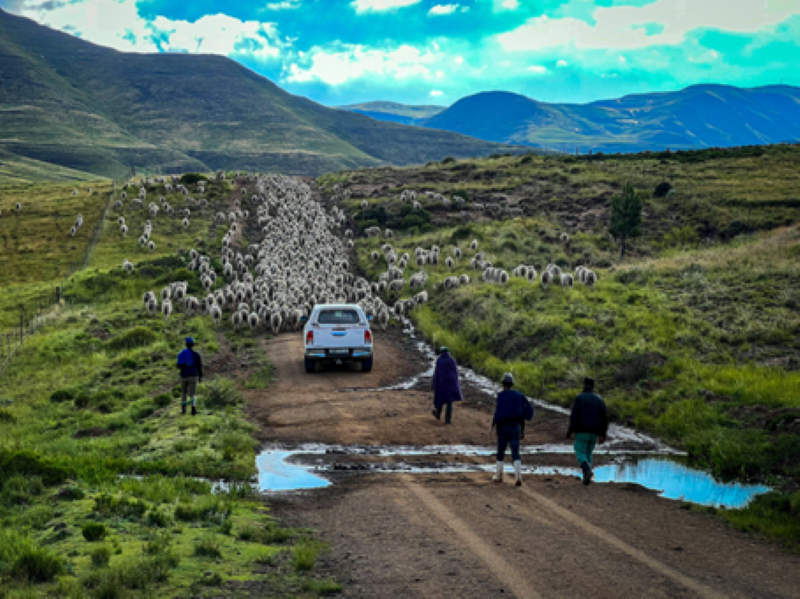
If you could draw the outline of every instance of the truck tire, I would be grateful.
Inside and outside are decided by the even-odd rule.
[[[305,359],[305,369],[306,373],[311,374],[316,372],[316,362],[313,360]]]
[[[373,363],[373,359],[372,357],[367,360],[362,361],[361,364],[361,371],[364,372],[370,372],[372,371]]]

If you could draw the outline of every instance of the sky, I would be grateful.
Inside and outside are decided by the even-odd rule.
[[[720,83],[748,87],[780,83],[800,86],[800,0],[181,0],[0,0],[1,8],[100,45],[131,52],[181,52],[225,55],[272,80],[287,90],[331,106],[378,100],[417,104],[449,105],[465,96],[488,90],[509,90],[541,101],[580,103],[644,92],[669,91],[700,83]]]

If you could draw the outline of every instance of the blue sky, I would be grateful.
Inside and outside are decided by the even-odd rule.
[[[493,89],[514,91],[547,102],[584,102],[642,92],[672,90],[698,83],[717,82],[749,87],[782,82],[800,86],[800,0],[232,0],[0,0],[0,7],[96,43],[125,51],[210,53],[226,55],[273,80],[287,90],[332,106],[378,99],[420,104],[449,104],[466,95]]]

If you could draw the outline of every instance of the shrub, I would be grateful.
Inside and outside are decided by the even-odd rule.
[[[156,341],[159,337],[153,331],[146,327],[142,326],[137,326],[111,339],[106,343],[106,347],[112,351],[121,351],[149,345]]]
[[[201,520],[220,515],[224,516],[229,510],[217,496],[200,496],[193,504],[183,503],[175,507],[174,515],[176,519],[187,522]]]
[[[667,196],[673,188],[670,183],[666,182],[661,182],[655,189],[653,193],[653,197],[658,198],[663,198]]]
[[[310,540],[304,540],[293,548],[293,561],[295,570],[300,571],[308,571],[314,568],[318,556],[322,549],[322,545],[318,542]]]
[[[42,583],[51,582],[58,575],[62,573],[64,566],[60,557],[43,548],[28,545],[17,557],[10,569],[9,575],[13,578],[38,583]]]
[[[95,498],[94,511],[103,514],[112,514],[126,518],[141,518],[148,509],[147,503],[136,499],[131,499],[124,496],[120,497],[116,497],[106,494],[101,494]]]
[[[111,551],[107,546],[101,546],[92,550],[91,554],[91,562],[94,567],[99,568],[103,567],[107,567],[110,563]]]
[[[220,558],[221,556],[221,551],[218,542],[211,537],[206,537],[194,543],[194,555],[199,557]]]
[[[76,398],[75,396],[74,404],[76,408],[81,409],[85,409],[90,405],[92,401],[90,396],[86,393],[80,393]]]
[[[196,184],[201,181],[208,181],[207,177],[199,173],[187,173],[182,175],[180,181],[185,185],[192,185]]]
[[[446,157],[441,161],[441,164],[451,164],[456,162],[456,160],[454,157],[450,156]]]
[[[148,525],[163,528],[169,525],[169,517],[164,513],[159,510],[152,510],[147,513],[147,521]]]
[[[58,498],[63,500],[67,500],[71,501],[83,499],[85,495],[84,491],[80,488],[74,485],[67,485],[61,489],[58,493]]]
[[[82,533],[85,539],[89,542],[95,542],[104,538],[107,532],[104,524],[100,523],[87,523],[82,529]]]
[[[121,360],[119,364],[120,367],[129,370],[136,370],[139,366],[137,360],[130,358],[126,358]]]
[[[65,401],[69,401],[74,399],[76,392],[73,388],[66,388],[64,389],[60,389],[52,393],[50,397],[50,401],[54,403],[60,403]]]
[[[51,458],[46,458],[31,450],[18,450],[0,449],[0,485],[4,485],[9,478],[18,475],[29,478],[35,476],[40,478],[43,484],[47,486],[62,483],[68,477],[68,469]]]
[[[244,401],[243,397],[231,380],[222,377],[218,377],[204,385],[204,402],[206,407],[211,408],[223,408],[236,406]]]

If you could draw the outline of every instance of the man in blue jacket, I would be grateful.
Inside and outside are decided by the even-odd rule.
[[[588,486],[593,478],[592,464],[594,448],[599,441],[600,445],[605,442],[608,428],[608,415],[604,399],[594,392],[595,381],[587,377],[584,382],[584,391],[576,397],[571,413],[569,429],[567,435],[568,440],[575,433],[574,452],[583,472],[583,483]]]
[[[496,474],[492,477],[492,481],[499,483],[503,480],[504,457],[507,446],[511,446],[516,486],[522,486],[521,471],[520,442],[523,435],[525,421],[532,420],[534,413],[533,406],[524,395],[512,389],[514,382],[512,373],[506,373],[502,380],[503,391],[498,394],[496,408],[493,420],[492,427],[497,427],[498,443]]]
[[[203,374],[202,358],[199,353],[193,350],[194,342],[193,337],[187,337],[185,341],[187,347],[178,354],[177,366],[180,370],[182,399],[181,404],[181,413],[186,414],[187,396],[191,398],[191,414],[196,416],[196,391],[198,382],[202,382]]]

